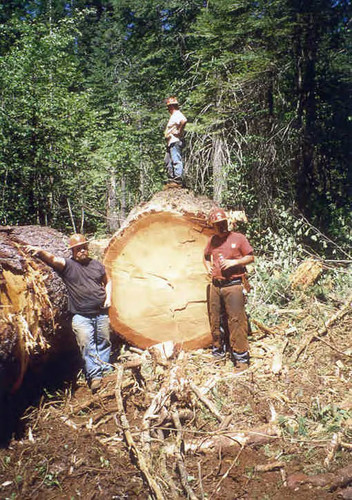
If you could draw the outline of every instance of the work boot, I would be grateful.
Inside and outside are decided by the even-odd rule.
[[[235,369],[236,372],[240,372],[246,370],[249,366],[249,352],[247,351],[242,353],[238,353],[234,351],[233,350],[231,358],[234,365]]]
[[[179,187],[182,187],[183,186],[183,182],[182,177],[176,177],[175,176],[174,181]]]
[[[100,388],[102,383],[102,379],[100,378],[93,378],[90,383],[90,387],[92,394],[95,394]]]
[[[223,347],[217,347],[213,346],[212,349],[212,353],[213,357],[219,360],[222,359],[226,356],[226,353]]]
[[[240,372],[245,371],[249,367],[248,363],[243,362],[239,362],[237,361],[234,366],[234,371],[239,373]]]

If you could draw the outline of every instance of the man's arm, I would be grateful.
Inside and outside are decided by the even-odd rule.
[[[183,134],[184,129],[187,123],[187,119],[185,117],[180,123],[178,129],[178,134],[176,135],[180,136],[184,135]]]
[[[56,271],[60,272],[63,271],[66,265],[65,259],[61,257],[58,257],[40,248],[30,245],[26,245],[25,249],[29,253],[34,256],[39,258],[41,260],[46,263]]]
[[[213,269],[211,258],[210,256],[203,256],[203,263],[206,270],[208,276],[212,277]]]
[[[249,254],[238,259],[223,259],[220,264],[220,268],[223,270],[226,270],[232,267],[239,266],[245,266],[253,262],[254,262],[254,256],[253,254]]]
[[[109,308],[111,305],[112,288],[112,284],[111,279],[108,278],[106,274],[105,274],[103,279],[103,283],[105,287],[106,298],[104,304],[104,308]]]

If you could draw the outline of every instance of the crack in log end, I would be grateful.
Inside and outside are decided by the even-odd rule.
[[[196,300],[192,301],[188,301],[184,306],[176,308],[170,309],[172,312],[173,313],[180,311],[186,310],[185,309],[189,306],[187,305],[194,304],[204,304],[208,301],[204,300]]]
[[[187,243],[193,243],[197,241],[195,239],[192,239],[188,240],[180,241],[179,243],[183,245]]]
[[[173,290],[175,289],[174,285],[172,285],[168,279],[160,275],[154,274],[156,273],[151,273],[147,272],[146,275],[134,275],[133,273],[123,270],[119,269],[118,272],[119,273],[127,275],[130,279],[135,280],[146,280],[150,279],[147,275],[148,275],[161,281],[167,283],[165,284]]]
[[[162,276],[152,273],[146,273],[161,280],[165,281],[168,286],[172,289],[174,290],[175,288],[169,281],[168,279]]]

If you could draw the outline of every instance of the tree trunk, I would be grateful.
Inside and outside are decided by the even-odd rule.
[[[222,137],[216,136],[213,140],[212,158],[213,176],[213,198],[216,203],[221,204],[223,195],[223,193],[226,189],[226,167],[229,161],[227,152],[228,154],[226,143]]]
[[[296,44],[297,88],[298,97],[297,108],[297,121],[300,132],[300,137],[297,174],[297,194],[298,206],[304,213],[309,205],[311,209],[312,200],[311,196],[316,194],[316,144],[317,140],[316,117],[316,73],[317,51],[319,40],[319,35],[316,17],[310,12],[297,13]]]
[[[126,218],[127,203],[126,200],[126,186],[125,177],[122,173],[120,184],[121,195],[120,200],[120,225],[123,223]]]
[[[110,312],[110,321],[114,330],[129,342],[141,348],[145,348],[164,341],[172,341],[180,344],[187,349],[199,348],[210,344],[211,339],[207,312],[206,289],[209,282],[202,262],[203,252],[209,237],[212,232],[207,223],[207,215],[214,204],[211,200],[204,198],[197,198],[186,190],[177,188],[162,191],[156,194],[150,202],[142,204],[131,213],[121,228],[112,238],[105,253],[104,263],[113,283],[112,306]]]
[[[63,235],[50,228],[37,226],[24,226],[22,227],[0,227],[0,392],[17,390],[21,384],[26,370],[31,361],[47,354],[50,349],[62,349],[67,347],[66,337],[71,338],[66,312],[66,288],[60,277],[46,265],[39,260],[30,256],[23,251],[24,243],[38,246],[63,257],[67,251]],[[64,336],[66,342],[61,342]]]
[[[117,210],[116,182],[116,173],[112,167],[109,172],[107,195],[108,193],[107,206],[107,223],[108,229],[111,233],[116,231],[119,226],[119,220]]]

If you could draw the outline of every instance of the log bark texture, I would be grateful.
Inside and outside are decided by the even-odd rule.
[[[104,263],[113,283],[112,306],[110,312],[110,321],[114,330],[129,342],[143,349],[160,342],[171,341],[181,344],[184,349],[200,348],[209,345],[211,341],[207,311],[206,289],[209,282],[202,261],[204,249],[212,230],[207,223],[207,219],[214,202],[204,197],[196,197],[185,189],[175,188],[159,192],[148,202],[134,209],[118,232],[113,236],[105,252]]]
[[[46,355],[55,345],[56,349],[70,328],[66,312],[66,288],[60,277],[49,267],[40,260],[25,253],[24,248],[25,244],[34,245],[45,249],[59,256],[68,256],[66,238],[60,233],[50,228],[38,226],[7,227],[1,226],[0,231],[0,392],[8,391],[14,392],[21,384],[28,365],[34,360]]]

